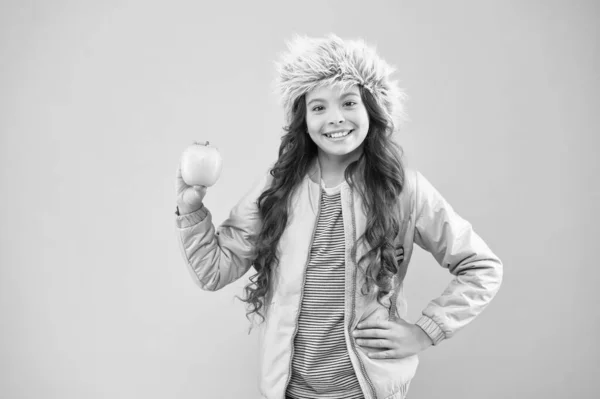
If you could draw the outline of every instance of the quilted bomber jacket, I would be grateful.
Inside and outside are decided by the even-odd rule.
[[[471,321],[488,305],[499,289],[503,272],[502,263],[473,229],[470,223],[460,217],[434,187],[417,171],[407,168],[405,172],[405,185],[398,201],[398,211],[401,217],[400,232],[396,238],[396,248],[404,247],[404,258],[398,269],[404,274],[411,258],[414,243],[432,254],[440,265],[454,276],[440,296],[431,300],[416,323],[426,332],[435,345],[452,336]],[[316,159],[291,200],[288,225],[278,244],[279,265],[273,272],[271,280],[273,286],[266,302],[266,320],[260,324],[260,392],[264,399],[284,399],[290,377],[294,342],[303,289],[304,275],[320,210],[321,178],[319,165]],[[352,333],[359,322],[373,318],[406,318],[407,308],[402,281],[381,304],[376,301],[377,291],[364,295],[360,289],[364,281],[363,273],[357,272],[357,261],[367,249],[364,244],[357,248],[356,256],[352,258],[350,249],[366,228],[366,217],[360,196],[344,181],[341,192],[342,210],[346,244],[345,338],[352,365],[366,399],[403,399],[418,366],[418,355],[397,359],[372,359],[355,343]],[[177,232],[182,255],[195,282],[204,290],[217,290],[240,278],[249,270],[255,258],[254,244],[261,227],[257,198],[270,184],[272,177],[268,172],[232,209],[228,218],[217,228],[213,225],[211,213],[204,205],[195,212],[176,216]]]

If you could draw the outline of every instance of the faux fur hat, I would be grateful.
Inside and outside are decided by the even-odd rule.
[[[342,89],[346,89],[355,84],[359,84],[371,93],[379,105],[393,122],[395,131],[405,118],[403,102],[406,97],[405,93],[399,88],[397,81],[393,80],[391,76],[395,69],[377,55],[374,48],[369,46],[362,40],[343,40],[332,33],[323,38],[312,38],[305,36],[297,35],[291,40],[287,42],[288,51],[282,54],[279,60],[275,64],[278,75],[275,83],[281,97],[287,123],[292,121],[292,107],[296,98],[316,88],[330,84],[339,85]]]

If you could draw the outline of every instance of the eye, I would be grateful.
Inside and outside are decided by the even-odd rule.
[[[352,101],[347,101],[343,104],[346,106],[350,107],[357,104],[356,102]]]
[[[315,112],[321,111],[321,110],[325,108],[322,106],[316,106],[311,109]]]

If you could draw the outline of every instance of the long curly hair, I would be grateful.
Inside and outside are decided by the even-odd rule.
[[[345,178],[351,188],[359,191],[367,214],[366,232],[358,238],[352,249],[352,256],[356,259],[356,248],[360,240],[366,240],[369,249],[357,263],[367,265],[364,269],[366,280],[361,292],[365,294],[378,287],[378,301],[392,290],[397,282],[394,277],[398,274],[398,264],[395,253],[394,241],[399,232],[398,198],[404,186],[404,170],[401,157],[403,149],[391,138],[394,130],[393,122],[381,109],[369,91],[359,85],[359,91],[369,117],[369,128],[360,157],[345,169]],[[250,282],[245,288],[245,298],[238,298],[247,304],[247,318],[256,313],[264,322],[266,299],[270,295],[272,271],[278,266],[277,245],[287,225],[290,199],[294,191],[307,173],[313,160],[318,155],[318,148],[307,133],[305,96],[301,95],[293,103],[291,124],[283,129],[288,133],[283,135],[277,160],[270,172],[273,178],[271,186],[260,195],[257,202],[263,223],[256,243],[257,257],[253,264],[256,273],[250,277]],[[363,174],[360,181],[355,178],[361,169]]]

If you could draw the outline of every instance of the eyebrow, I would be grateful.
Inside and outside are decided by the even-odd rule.
[[[348,96],[353,95],[359,96],[359,93],[351,92],[346,92],[340,96],[340,98],[344,98]],[[326,102],[326,100],[321,98],[314,98],[307,103],[307,106],[316,101],[319,101]]]

